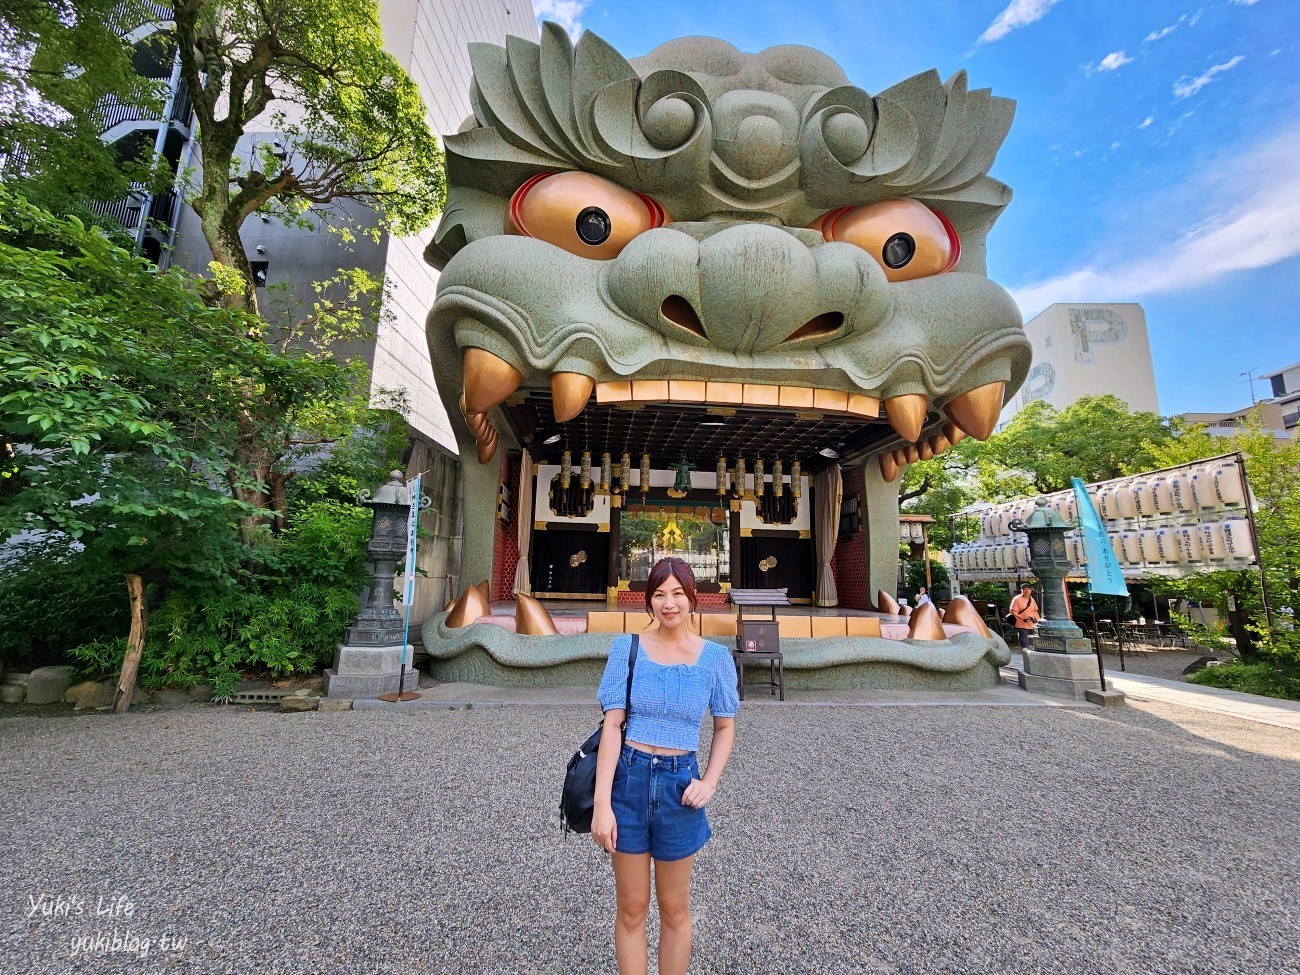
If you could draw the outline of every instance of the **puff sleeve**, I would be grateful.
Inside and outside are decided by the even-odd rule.
[[[730,652],[724,647],[720,648],[713,671],[713,684],[710,700],[709,709],[714,717],[734,717],[738,709],[739,703],[737,673],[735,662]]]
[[[625,708],[627,703],[627,683],[631,637],[626,635],[618,637],[613,640],[606,667],[597,694],[603,712],[616,708]]]

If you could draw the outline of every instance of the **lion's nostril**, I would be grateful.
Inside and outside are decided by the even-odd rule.
[[[786,341],[818,336],[831,335],[843,325],[844,315],[838,312],[828,312],[811,319],[797,330],[787,337]]]
[[[670,321],[702,337],[706,337],[705,332],[696,311],[688,300],[678,295],[671,295],[663,301],[660,311],[662,315]]]

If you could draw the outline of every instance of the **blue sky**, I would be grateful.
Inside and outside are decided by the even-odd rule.
[[[786,43],[807,44],[834,56],[854,83],[874,94],[915,73],[935,67],[944,78],[964,67],[972,88],[987,87],[1018,102],[1016,121],[992,171],[1016,193],[989,240],[990,276],[1010,289],[1028,318],[1054,301],[1140,301],[1147,311],[1161,412],[1228,411],[1250,402],[1250,390],[1239,373],[1273,371],[1300,360],[1300,315],[1296,310],[1300,265],[1300,2],[1285,0],[845,0],[533,0],[539,16],[599,34],[627,56],[637,56],[670,38],[698,34],[722,37],[747,52]],[[1269,395],[1265,384],[1256,382],[1257,396]]]

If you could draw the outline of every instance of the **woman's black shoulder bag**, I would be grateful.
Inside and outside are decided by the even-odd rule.
[[[604,725],[600,725],[569,760],[560,803],[561,822],[564,828],[579,833],[590,833],[594,810],[594,798],[599,746]],[[625,732],[630,709],[632,681],[639,644],[639,637],[633,634],[629,654],[624,723],[619,731]]]

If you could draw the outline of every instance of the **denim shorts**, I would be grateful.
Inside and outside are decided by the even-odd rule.
[[[712,835],[705,810],[682,804],[683,794],[693,778],[699,778],[697,758],[694,752],[683,755],[653,755],[624,744],[615,773],[611,798],[617,825],[616,851],[628,854],[650,854],[654,860],[671,861],[683,859],[696,853]]]

